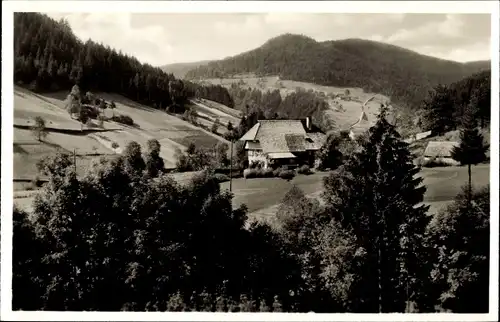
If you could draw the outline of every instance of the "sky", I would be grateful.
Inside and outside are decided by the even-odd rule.
[[[358,38],[384,42],[403,47],[423,54],[461,62],[490,59],[490,15],[478,14],[389,14],[293,13],[177,13],[82,13],[47,13],[55,19],[66,18],[76,35],[83,40],[92,39],[134,56],[142,62],[158,66],[175,63],[220,59],[253,49],[261,45],[271,38],[286,33],[303,34],[319,41]]]

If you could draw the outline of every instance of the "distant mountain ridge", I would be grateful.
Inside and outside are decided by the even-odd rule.
[[[187,72],[199,66],[204,66],[211,62],[210,60],[206,60],[204,61],[194,62],[180,63],[176,63],[165,65],[160,67],[163,71],[167,73],[172,74],[177,78],[184,78]]]
[[[291,34],[285,34],[269,40],[256,49],[223,59],[200,64],[184,74],[186,79],[203,78],[215,78],[247,73],[254,73],[258,75],[278,75],[283,79],[315,83],[321,85],[344,87],[361,87],[367,92],[381,93],[390,97],[394,103],[409,106],[418,106],[433,86],[440,84],[450,84],[476,73],[490,68],[490,61],[481,61],[461,63],[424,55],[398,46],[362,39],[350,39],[319,42],[307,36]]]

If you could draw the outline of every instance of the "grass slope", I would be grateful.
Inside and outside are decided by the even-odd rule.
[[[129,115],[136,123],[136,127],[126,126],[112,122],[105,122],[104,128],[108,131],[102,131],[95,133],[82,132],[80,123],[72,119],[64,109],[64,100],[67,93],[55,93],[48,95],[40,95],[16,86],[14,105],[14,126],[33,125],[35,116],[41,116],[46,120],[49,132],[44,142],[37,142],[33,137],[28,129],[15,128],[14,135],[14,178],[32,179],[37,174],[35,165],[40,158],[54,153],[59,150],[70,152],[76,151],[78,158],[77,163],[82,169],[88,166],[91,160],[90,155],[109,155],[121,152],[128,142],[135,141],[144,146],[149,139],[155,138],[162,144],[161,155],[167,168],[175,168],[175,148],[185,150],[191,141],[199,147],[210,147],[220,142],[228,143],[218,136],[195,126],[176,117],[142,105],[115,94],[101,93],[95,93],[108,101],[114,100],[117,107],[114,113]],[[50,131],[51,129],[64,130],[74,130],[76,134],[61,133]],[[105,115],[111,116],[112,111],[106,110]],[[117,149],[112,148],[113,143],[119,144]]]

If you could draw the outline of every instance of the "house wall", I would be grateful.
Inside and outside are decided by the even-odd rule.
[[[247,152],[248,162],[250,166],[252,163],[253,162],[263,162],[264,164],[265,169],[268,165],[266,154],[265,154],[260,150],[250,150],[250,148]]]

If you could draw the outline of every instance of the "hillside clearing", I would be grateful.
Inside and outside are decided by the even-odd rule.
[[[233,116],[238,113],[227,114],[219,109],[213,107],[216,102],[210,102],[204,99],[204,102],[191,101],[195,110],[199,114],[204,115],[209,118],[213,121],[215,121],[215,119],[219,119],[220,123],[225,126],[230,122],[235,126],[239,125],[240,118]],[[219,106],[222,104],[218,104]],[[228,107],[225,108],[229,109]]]

